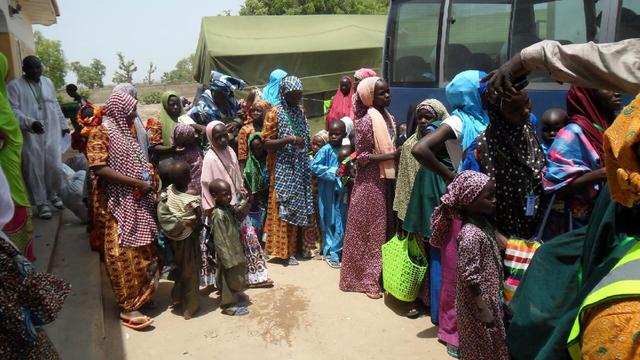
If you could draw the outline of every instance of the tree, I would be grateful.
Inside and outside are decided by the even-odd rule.
[[[43,75],[51,79],[57,89],[65,85],[65,77],[67,73],[67,66],[66,62],[60,41],[47,39],[37,30],[34,34],[36,52],[37,56],[41,59],[44,69]]]
[[[104,64],[98,59],[94,58],[91,63],[87,66],[83,65],[78,62],[73,62],[69,64],[72,71],[76,73],[78,83],[83,85],[90,89],[98,88],[102,88],[104,86],[103,79],[106,74],[106,68]]]
[[[112,80],[115,84],[122,83],[133,83],[133,73],[138,70],[135,64],[134,60],[126,60],[122,52],[118,52],[117,55],[119,64],[118,67],[119,71],[116,71]]]
[[[149,67],[146,72],[145,82],[150,85],[153,84],[153,74],[157,71],[157,67],[152,63],[154,62],[150,62]]]
[[[325,14],[374,14],[381,15],[386,14],[389,4],[389,0],[246,0],[239,12],[240,15],[302,15]]]
[[[195,55],[193,54],[178,61],[175,67],[172,71],[164,73],[161,78],[161,82],[165,84],[169,84],[191,82],[193,81],[193,64]]]

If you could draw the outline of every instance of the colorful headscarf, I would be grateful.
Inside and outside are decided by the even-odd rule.
[[[112,89],[112,93],[124,93],[129,95],[134,98],[137,98],[137,90],[133,84],[129,83],[119,83]]]
[[[382,79],[378,77],[370,77],[361,81],[357,88],[358,96],[356,101],[360,101],[367,109],[367,113],[372,118],[372,126],[374,138],[374,149],[377,154],[388,154],[396,151],[394,142],[395,140],[396,125],[393,116],[385,109],[388,118],[391,123],[387,123],[384,116],[373,106],[373,102],[376,83]],[[391,179],[395,178],[395,160],[387,160],[378,163],[379,165],[381,178]]]
[[[436,208],[433,213],[431,219],[432,236],[430,240],[430,244],[435,247],[440,247],[448,236],[451,228],[451,224],[454,218],[462,219],[465,210],[478,196],[486,186],[490,179],[487,175],[473,171],[467,170],[462,172],[448,185],[446,194],[441,197],[441,205]]]
[[[574,123],[580,126],[589,142],[598,153],[599,157],[603,157],[604,132],[615,117],[613,112],[609,113],[600,107],[596,105],[595,94],[596,90],[572,86],[567,94],[567,114],[569,118],[569,123]]]
[[[370,77],[374,77],[378,75],[377,74],[374,70],[367,68],[361,68],[354,73],[354,78],[359,81],[363,80]]]
[[[149,145],[148,136],[144,125],[139,117],[137,117],[134,122],[136,133],[136,137],[141,147],[142,147],[145,158],[148,160],[148,149]],[[136,99],[137,99],[137,89],[132,84],[128,83],[120,83],[115,86],[112,91],[112,94],[121,93],[127,94]],[[101,113],[104,114],[104,108]]]
[[[269,83],[264,87],[263,92],[263,96],[264,100],[274,106],[278,104],[280,100],[280,81],[288,75],[283,69],[277,69],[272,71],[269,78]]]
[[[353,102],[353,95],[355,91],[353,84],[353,80],[348,76],[343,76],[340,81],[341,85],[343,80],[348,80],[350,85],[350,89],[349,93],[345,96],[342,92],[339,86],[334,96],[328,113],[326,117],[325,125],[325,129],[328,129],[330,122],[334,120],[339,120],[346,116],[350,116],[352,112]]]
[[[162,107],[160,110],[160,116],[159,116],[162,129],[162,133],[163,143],[164,146],[172,146],[172,136],[175,128],[178,123],[178,118],[183,114],[182,103],[180,102],[180,112],[177,116],[173,117],[169,115],[168,108],[168,102],[171,97],[176,97],[180,101],[180,97],[173,91],[170,90],[163,93],[161,100]]]
[[[220,73],[216,71],[212,71],[209,89],[204,91],[194,102],[195,103],[189,114],[198,124],[205,125],[215,120],[223,120],[228,123],[230,121],[226,119],[233,119],[241,109],[241,104],[235,97],[234,90],[241,90],[247,85],[243,80]],[[214,101],[217,93],[223,94],[225,99],[223,108],[219,108]]]
[[[449,105],[454,109],[450,114],[460,117],[462,121],[462,151],[467,150],[470,145],[475,142],[478,135],[485,130],[489,122],[489,118],[483,109],[482,96],[481,98],[482,86],[479,81],[486,75],[484,72],[475,70],[467,70],[456,75],[446,88],[446,95]]]
[[[256,99],[253,103],[251,107],[250,106],[247,113],[244,125],[253,124],[253,119],[251,116],[251,110],[254,106],[258,106],[262,108],[265,115],[271,110],[271,104],[266,101],[262,99]]]
[[[640,156],[638,152],[640,139],[640,94],[631,103],[624,108],[611,126],[604,132],[604,159],[610,193],[613,200],[627,207],[632,207],[640,202]]]
[[[110,144],[108,148],[109,154],[107,164],[113,170],[125,176],[144,181],[150,182],[150,168],[139,144],[132,134],[126,118],[136,108],[137,100],[128,94],[120,93],[115,93],[110,96],[105,106],[105,114],[108,119],[103,124],[108,130]],[[154,217],[155,209],[152,191],[136,199],[134,187],[113,183],[108,183],[106,191],[108,210],[113,214],[118,223],[119,245],[126,247],[135,247],[144,246],[152,243],[157,235],[157,230]]]
[[[449,117],[449,114],[445,106],[439,101],[435,99],[426,99],[416,106],[415,113],[409,119],[407,123],[407,134],[417,134],[417,138],[420,138],[420,134],[417,130],[417,115],[418,111],[422,109],[426,109],[431,112],[435,119],[434,124],[435,127],[439,126],[442,121]]]
[[[275,170],[275,185],[276,197],[279,204],[280,219],[296,226],[307,226],[310,216],[314,211],[313,193],[311,189],[311,174],[307,156],[311,148],[310,130],[301,104],[294,106],[290,106],[285,99],[286,94],[293,91],[302,91],[303,87],[300,79],[294,76],[288,76],[281,80],[280,97],[280,102],[276,107],[278,115],[278,138],[283,138],[289,136],[297,136],[302,138],[305,145],[301,148],[293,144],[288,144],[277,151]]]
[[[248,139],[248,156],[243,173],[243,177],[250,193],[254,194],[259,191],[264,189],[264,175],[265,164],[256,158],[251,148],[251,143],[256,139],[262,140],[262,132],[253,132]]]

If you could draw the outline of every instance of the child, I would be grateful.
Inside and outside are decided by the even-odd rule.
[[[311,172],[318,178],[318,210],[322,235],[322,249],[328,265],[333,268],[340,268],[340,259],[346,216],[346,205],[344,201],[345,193],[341,180],[337,173],[340,164],[338,155],[346,132],[345,124],[339,120],[334,120],[329,123],[329,142],[316,153],[310,164]]]
[[[200,180],[202,171],[203,157],[203,153],[200,147],[200,138],[196,129],[192,126],[179,123],[174,129],[172,140],[176,150],[175,160],[181,160],[189,163],[190,169],[191,181],[188,188],[191,191],[200,194],[201,189]]]
[[[312,137],[311,149],[312,151],[311,157],[314,155],[329,141],[328,132],[327,130],[321,130]]]
[[[504,325],[502,321],[503,312],[501,302],[501,293],[503,276],[501,255],[495,237],[495,231],[488,219],[496,212],[495,185],[487,175],[467,170],[458,175],[448,187],[447,192],[442,198],[442,204],[434,210],[431,222],[433,233],[431,243],[442,243],[448,236],[454,220],[462,220],[462,227],[457,237],[458,246],[456,288],[456,307],[459,337],[459,353],[461,359],[509,359]]]
[[[552,144],[559,130],[561,129],[567,124],[568,118],[566,111],[558,108],[554,108],[546,110],[542,116],[542,141],[541,145],[547,158]]]
[[[238,153],[237,153],[241,171],[244,172],[244,168],[249,156],[249,137],[255,132],[261,132],[264,122],[265,116],[271,109],[270,104],[261,99],[256,99],[249,109],[248,114],[245,115],[245,122],[238,134]]]
[[[211,214],[211,229],[213,243],[217,254],[218,266],[216,274],[216,281],[221,294],[221,306],[223,314],[234,316],[248,315],[249,311],[246,307],[239,304],[238,295],[246,289],[245,276],[247,272],[247,264],[240,236],[240,220],[246,216],[248,209],[248,203],[244,200],[232,207],[231,203],[233,194],[231,186],[225,181],[218,178],[209,183],[209,190],[215,200],[215,207]]]
[[[219,121],[213,121],[207,125],[206,133],[211,145],[204,159],[201,180],[203,200],[203,207],[205,211],[213,209],[215,205],[215,201],[209,185],[214,179],[223,179],[230,185],[232,194],[231,205],[235,205],[247,195],[237,158],[230,146],[225,125]],[[273,287],[273,281],[269,278],[263,251],[255,229],[250,218],[246,217],[240,223],[240,235],[245,251],[247,267],[247,282],[251,288]]]
[[[248,156],[243,171],[243,177],[246,186],[251,195],[251,207],[250,216],[256,229],[259,239],[262,239],[262,232],[265,219],[268,199],[268,173],[266,173],[266,158],[267,154],[262,142],[262,136],[261,132],[255,132],[249,135],[247,142],[248,144]]]
[[[184,320],[191,319],[199,307],[199,291],[200,253],[199,235],[201,210],[200,209],[200,197],[197,192],[188,189],[191,178],[191,172],[190,165],[184,161],[176,161],[171,163],[169,171],[172,182],[161,195],[161,200],[158,206],[158,219],[166,237],[170,240],[176,263],[176,268],[174,272],[175,283],[171,293],[173,304],[182,306]]]

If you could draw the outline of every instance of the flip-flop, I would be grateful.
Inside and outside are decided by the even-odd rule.
[[[140,317],[135,317],[131,319],[126,319],[121,317],[121,323],[122,325],[135,330],[139,330],[143,329],[147,327],[153,323],[153,319],[150,318],[146,316],[138,316]],[[135,322],[135,320],[141,320],[139,319],[142,319],[147,320],[141,323],[139,322]]]
[[[223,309],[222,312],[223,314],[231,316],[241,316],[248,315],[249,311],[246,307],[242,306],[238,306],[240,307],[231,307]]]
[[[417,319],[420,315],[421,313],[419,309],[415,308],[412,308],[407,311],[406,317],[410,319]]]
[[[293,256],[289,258],[287,264],[291,266],[295,266],[299,265],[299,261],[294,257]]]
[[[372,293],[366,292],[365,295],[371,299],[376,300],[381,299],[383,297],[382,294],[378,293]]]
[[[340,269],[341,267],[341,266],[339,262],[331,258],[327,258],[325,261],[330,267],[336,269]]]
[[[260,283],[254,284],[250,284],[249,283],[248,288],[258,289],[256,288],[270,288],[274,287],[274,283],[273,280],[269,279]]]

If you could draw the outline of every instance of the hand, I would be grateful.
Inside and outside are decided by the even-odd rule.
[[[31,128],[34,133],[39,134],[43,134],[45,130],[44,128],[44,124],[42,122],[38,121],[34,121]]]
[[[241,187],[239,190],[239,191],[243,198],[247,198],[249,193],[248,192],[244,187]]]
[[[290,143],[299,147],[303,147],[304,145],[303,139],[301,137],[295,136],[289,136],[290,142]]]
[[[530,72],[525,68],[519,53],[509,61],[483,78],[480,82],[488,82],[487,92],[490,100],[494,104],[497,100],[498,96],[510,99],[512,95],[517,93],[513,86],[513,80],[526,76]]]
[[[496,240],[498,247],[502,250],[506,249],[507,241],[508,241],[507,237],[498,230],[495,230],[495,234]]]
[[[151,185],[144,181],[140,180],[138,180],[138,182],[136,185],[141,194],[145,195],[149,193],[150,192],[154,191],[154,189]]]
[[[232,133],[236,131],[235,130],[241,126],[238,122],[234,121],[228,122],[225,126],[228,133]]]
[[[61,135],[63,138],[66,134],[70,134],[70,129],[64,129],[61,131]]]

